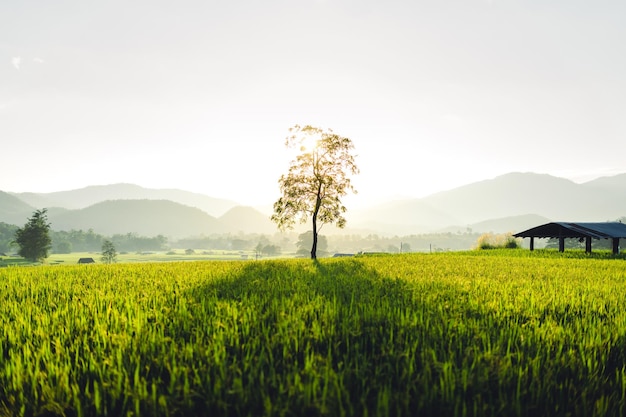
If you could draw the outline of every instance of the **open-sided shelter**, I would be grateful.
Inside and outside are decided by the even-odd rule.
[[[78,263],[81,264],[86,264],[95,263],[95,261],[93,258],[89,257],[84,257],[86,258],[79,258]]]
[[[619,240],[626,237],[626,224],[619,222],[588,222],[580,223],[552,222],[526,230],[522,232],[514,234],[515,237],[525,238],[530,237],[530,250],[534,250],[534,238],[559,238],[559,251],[564,252],[564,238],[572,238],[585,239],[586,243],[586,252],[591,252],[591,243],[592,239],[612,239],[612,249],[614,254],[619,254]]]

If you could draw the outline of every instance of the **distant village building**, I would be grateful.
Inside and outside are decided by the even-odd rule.
[[[79,264],[88,264],[95,263],[94,259],[90,257],[86,258],[79,258],[78,263]]]

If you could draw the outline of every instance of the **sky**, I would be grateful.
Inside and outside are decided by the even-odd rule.
[[[296,124],[328,128],[352,140],[360,174],[353,179],[359,194],[346,198],[355,205],[376,203],[386,199],[420,197],[511,172],[539,172],[580,181],[626,172],[626,3],[622,0],[228,0],[88,0],[2,0],[0,12],[0,190],[15,192],[48,192],[124,182],[151,188],[177,188],[252,205],[270,204],[279,197],[278,178],[287,171],[291,156],[283,144],[289,128]]]

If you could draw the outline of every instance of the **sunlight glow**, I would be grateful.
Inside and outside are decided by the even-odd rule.
[[[279,192],[277,181],[299,157],[324,157],[325,139],[306,126],[331,129],[353,141],[360,174],[354,178],[360,204],[379,203],[389,199],[419,198],[512,172],[546,173],[580,182],[625,172],[626,58],[617,52],[626,38],[623,2],[574,2],[566,0],[523,2],[497,0],[364,2],[325,0],[282,2],[192,2],[183,9],[174,2],[137,1],[120,15],[117,2],[99,2],[97,7],[80,7],[78,2],[67,2],[67,7],[46,9],[46,19],[33,19],[42,13],[37,2],[0,1],[0,22],[5,33],[29,34],[0,41],[4,54],[0,68],[0,145],[10,144],[12,158],[4,158],[0,167],[0,192],[50,192],[117,183],[131,183],[146,187],[183,189],[248,205],[271,205]],[[85,149],[99,157],[79,158],[67,149]],[[99,30],[112,25],[117,29],[110,33]],[[25,173],[24,166],[38,168]]]
[[[312,135],[308,134],[304,135],[301,139],[300,146],[300,151],[302,152],[311,153],[315,151],[319,145],[320,140],[316,135]]]

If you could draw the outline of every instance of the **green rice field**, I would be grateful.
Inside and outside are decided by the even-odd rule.
[[[0,267],[0,416],[626,416],[626,260],[599,255],[497,250],[433,254],[412,254],[312,260],[307,259],[121,263],[110,265],[56,265]]]

